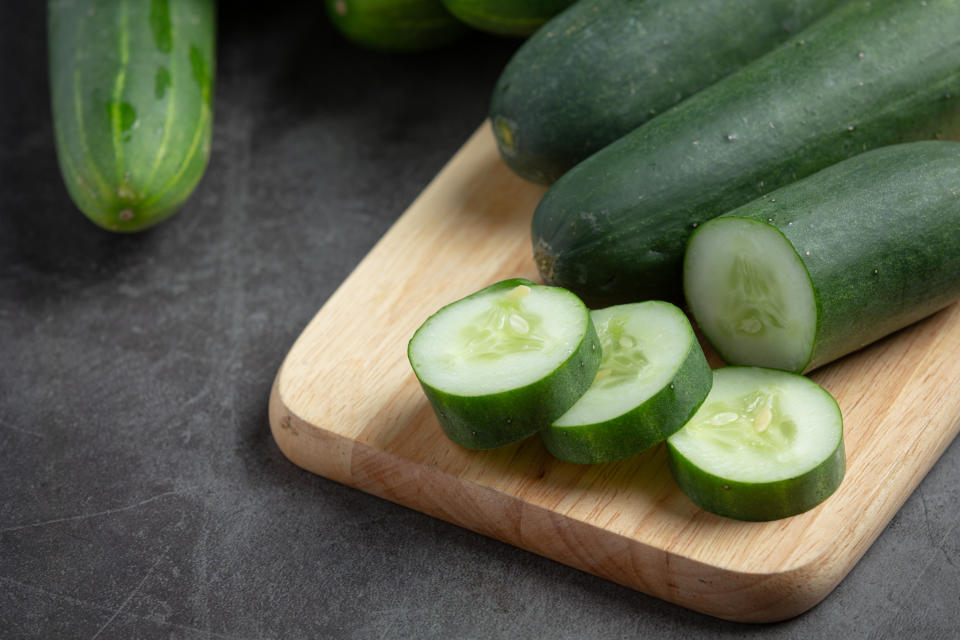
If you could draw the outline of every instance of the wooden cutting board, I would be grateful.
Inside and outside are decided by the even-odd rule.
[[[960,430],[960,306],[955,305],[910,328],[812,374],[838,401],[844,416],[848,472],[839,490],[819,507],[795,517],[767,523],[744,523],[712,515],[695,507],[672,481],[663,445],[619,462],[583,466],[560,462],[549,455],[536,437],[492,451],[474,452],[456,446],[444,437],[406,359],[406,345],[416,328],[439,307],[498,280],[518,276],[538,280],[529,240],[530,218],[545,189],[516,178],[501,161],[486,123],[478,130],[345,281],[303,331],[278,371],[270,399],[270,423],[276,442],[289,459],[304,469],[694,610],[727,619],[756,622],[781,620],[797,615],[823,599],[851,569]]]

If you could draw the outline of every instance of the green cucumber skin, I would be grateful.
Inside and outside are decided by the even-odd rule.
[[[551,18],[572,4],[574,0],[442,0],[448,11],[465,24],[482,31],[496,35],[519,37],[525,37],[530,35]]]
[[[830,456],[800,478],[789,478],[771,482],[752,482],[734,481],[716,476],[695,465],[667,440],[668,465],[678,486],[698,507],[717,515],[745,521],[770,521],[792,516],[806,511],[818,505],[835,492],[845,476],[846,460],[842,427],[836,445]],[[835,407],[838,419],[842,422],[841,411],[833,396],[824,391]],[[761,369],[756,367],[734,367],[730,366],[722,369]]]
[[[534,214],[532,234],[536,263],[545,282],[570,289],[592,304],[652,298],[676,301],[682,300],[681,265],[687,237],[696,226],[778,187],[868,149],[899,142],[960,134],[960,0],[929,0],[924,4],[891,0],[848,3],[809,27],[788,43],[660,115],[576,166],[548,190]]]
[[[884,147],[850,158],[721,216],[745,218],[776,227],[795,248],[809,275],[817,308],[817,325],[811,357],[803,370],[809,371],[860,348],[929,315],[960,298],[960,142],[924,141]]]
[[[667,441],[669,467],[678,486],[697,506],[714,514],[739,520],[755,522],[777,520],[802,513],[820,504],[839,487],[845,474],[846,461],[842,437],[833,453],[804,478],[784,480],[772,483],[750,483],[723,479],[702,470],[688,460]]]
[[[527,386],[495,394],[475,397],[450,394],[435,388],[418,378],[422,388],[431,405],[443,431],[450,440],[466,448],[477,450],[491,449],[524,439],[536,433],[564,413],[589,387],[596,374],[601,358],[600,342],[593,324],[588,322],[586,335],[578,347],[563,364],[551,374]],[[509,291],[520,285],[539,286],[528,280],[517,278],[499,282],[472,295],[493,290]],[[414,361],[408,349],[408,360]]]
[[[699,342],[694,338],[683,364],[669,384],[634,409],[612,420],[600,424],[558,428],[546,427],[540,431],[541,440],[551,454],[561,460],[581,464],[608,462],[641,452],[663,441],[684,426],[701,406],[712,386],[713,374]]]
[[[431,50],[450,44],[470,30],[445,9],[442,0],[326,0],[326,7],[329,18],[340,33],[350,41],[367,49],[387,53],[410,53]]]
[[[138,231],[153,226],[176,212],[196,187],[205,172],[210,152],[215,65],[215,4],[213,0],[49,0],[48,9],[49,76],[58,161],[67,190],[78,208],[99,227],[118,232]]]
[[[491,97],[490,117],[502,157],[517,174],[533,182],[549,184],[585,158],[670,107],[767,52],[837,5],[840,0],[698,0],[692,3],[667,0],[581,0],[558,15],[522,45],[502,72]],[[447,0],[448,4],[465,4],[468,0]]]

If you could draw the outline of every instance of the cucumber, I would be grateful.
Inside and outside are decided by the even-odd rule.
[[[340,33],[353,43],[374,51],[402,53],[430,50],[450,44],[469,30],[445,9],[442,0],[326,0],[326,8],[331,21]]]
[[[806,377],[777,370],[752,367],[725,367],[714,371],[714,384],[706,400],[687,425],[667,439],[669,467],[678,485],[696,505],[715,514],[741,520],[766,521],[784,518],[806,511],[821,503],[839,487],[845,474],[842,415],[836,401],[829,393]]]
[[[564,413],[588,389],[600,363],[601,349],[587,309],[577,297],[563,289],[541,286],[521,278],[498,282],[439,310],[425,321],[408,343],[408,359],[447,437],[468,449],[489,449],[526,438]]]
[[[674,305],[656,300],[611,307],[590,312],[601,343],[602,357],[597,374],[590,388],[568,411],[540,433],[547,449],[557,458],[574,463],[593,463],[611,461],[638,453],[662,441],[685,424],[707,396],[712,384],[712,372],[686,315]]]
[[[504,69],[494,89],[489,114],[500,152],[506,162],[521,178],[548,185],[582,160],[670,107],[767,52],[841,2],[837,0],[702,0],[679,2],[668,0],[581,0],[556,17],[520,47]],[[448,7],[467,4],[468,0],[447,0]]]
[[[689,233],[698,225],[770,191],[865,150],[893,143],[960,135],[960,0],[874,0],[844,4],[803,31],[789,42],[665,112],[577,165],[546,192],[535,213],[531,230],[536,260],[545,283],[568,287],[591,304],[648,299],[682,300],[682,259]]]
[[[684,288],[691,311],[707,339],[728,363],[772,367],[799,372],[823,365],[935,312],[960,297],[960,142],[924,141],[879,148],[848,159],[707,222],[692,234],[684,260]]]
[[[448,11],[465,24],[482,31],[496,35],[519,37],[525,37],[530,35],[551,18],[572,4],[574,0],[442,0]]]
[[[58,162],[67,189],[76,206],[97,225],[111,231],[130,232],[149,228],[176,212],[193,191],[205,172],[210,151],[215,60],[215,5],[213,0],[48,0],[49,77]]]

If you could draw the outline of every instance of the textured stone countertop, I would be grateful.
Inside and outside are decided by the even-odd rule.
[[[348,46],[328,25],[320,0],[274,3],[222,2],[212,160],[204,180],[181,213],[148,233],[122,236],[98,230],[71,205],[57,170],[49,112],[43,2],[0,3],[0,392],[0,638],[227,638],[689,638],[693,637],[848,638],[956,638],[960,602],[960,444],[954,442],[848,577],[816,609],[785,623],[760,627],[724,622],[675,606],[305,472],[282,456],[268,430],[267,403],[271,382],[288,348],[315,312],[484,118],[492,83],[518,43],[476,35],[438,54],[388,57]]]

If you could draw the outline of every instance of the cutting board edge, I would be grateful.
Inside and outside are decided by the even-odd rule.
[[[574,519],[488,486],[467,481],[355,440],[304,420],[284,399],[280,390],[284,368],[282,364],[271,388],[268,413],[271,432],[281,452],[291,462],[306,471],[497,540],[654,597],[711,616],[735,622],[760,623],[777,622],[793,618],[816,606],[836,587],[883,529],[880,525],[872,535],[862,538],[856,554],[843,555],[830,548],[814,556],[805,555],[806,563],[773,572],[751,572],[716,566],[653,546],[584,521]],[[459,512],[446,510],[443,500],[430,499],[434,488],[447,495],[451,477],[467,506]],[[582,540],[601,541],[596,545],[614,550],[613,555],[597,559],[590,556],[596,551],[579,545]],[[500,527],[497,516],[509,513],[522,515],[513,522]],[[549,531],[553,536],[531,535],[531,529],[537,532]]]

